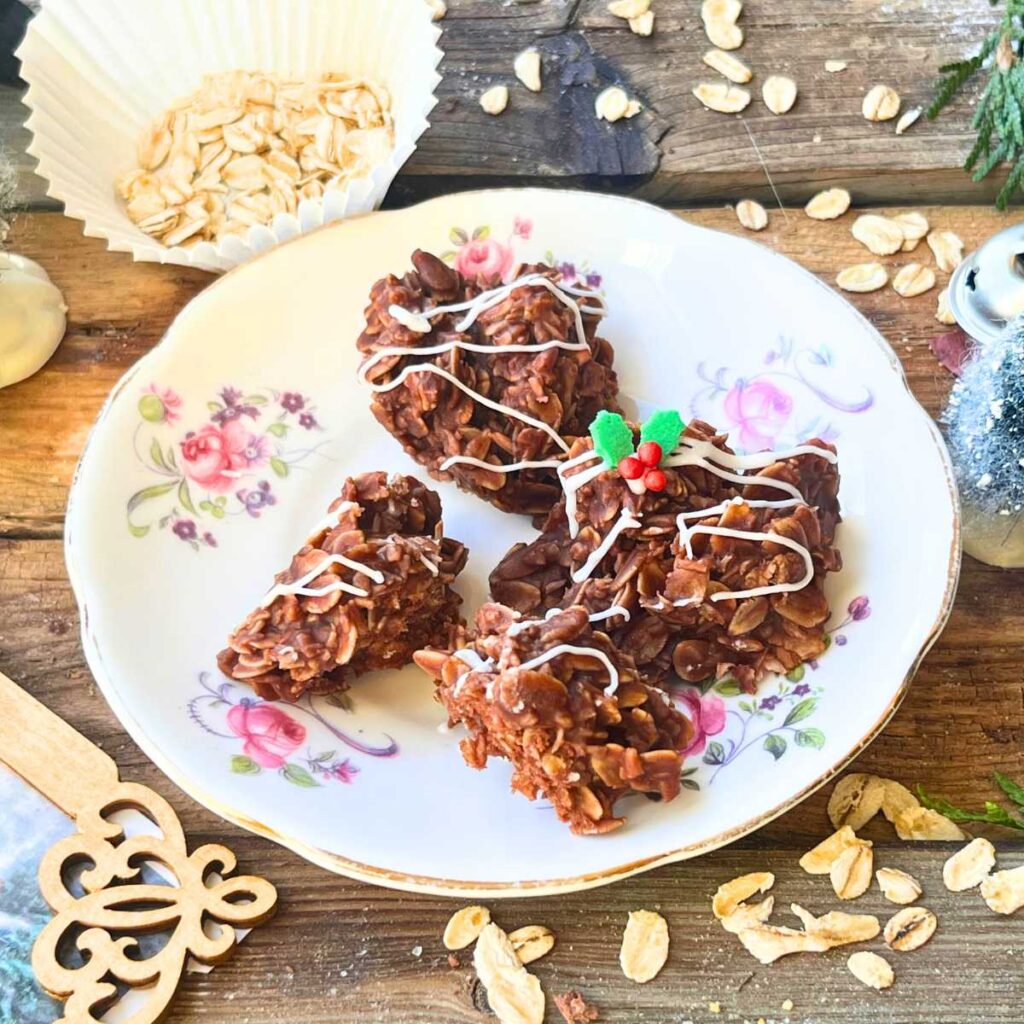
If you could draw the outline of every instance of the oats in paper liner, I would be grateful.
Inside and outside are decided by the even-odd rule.
[[[911,951],[921,947],[932,937],[937,926],[937,919],[933,912],[923,907],[906,907],[897,913],[885,925],[884,938],[887,945],[893,950],[903,952]]]
[[[829,874],[833,864],[839,856],[849,849],[863,847],[871,848],[871,841],[859,839],[849,825],[845,825],[800,858],[799,866],[809,874]]]
[[[919,882],[910,874],[901,870],[887,867],[876,870],[875,875],[880,889],[884,897],[890,902],[900,905],[906,905],[912,903],[922,895],[922,888]]]
[[[745,930],[767,922],[770,918],[774,908],[774,896],[768,896],[758,904],[739,903],[731,913],[719,920],[725,930],[733,934],[738,934]]]
[[[873,854],[870,846],[857,844],[849,847],[841,852],[830,866],[829,873],[834,892],[840,899],[851,900],[860,897],[870,887],[873,865]]]
[[[876,122],[890,120],[898,114],[901,103],[900,95],[888,85],[876,85],[865,95],[862,105],[862,113],[867,120]]]
[[[845,291],[857,293],[865,293],[879,290],[887,284],[889,279],[888,274],[884,267],[878,263],[864,263],[850,266],[843,269],[836,275],[836,283],[838,287]]]
[[[746,84],[752,79],[753,73],[743,62],[731,54],[719,49],[711,49],[704,54],[702,60],[708,66],[736,84]]]
[[[490,913],[487,907],[476,905],[461,908],[453,914],[446,925],[443,935],[443,945],[450,950],[460,950],[469,946],[478,938],[483,929],[490,921]]]
[[[548,954],[555,945],[555,936],[546,926],[528,925],[509,933],[508,937],[513,946],[521,963],[526,965]]]
[[[910,211],[893,216],[892,219],[900,225],[904,232],[905,240],[901,251],[910,252],[917,248],[920,241],[928,234],[930,227],[928,219],[921,213],[917,211]]]
[[[712,900],[712,907],[715,917],[720,920],[729,916],[744,901],[755,894],[766,892],[774,886],[775,876],[770,872],[754,872],[733,879],[719,886]]]
[[[923,841],[938,841],[961,840],[967,838],[966,834],[954,823],[938,812],[918,806],[918,807],[901,811],[894,816],[893,823],[899,838],[906,840]]]
[[[871,214],[865,214],[858,217],[854,222],[851,229],[852,236],[875,255],[891,255],[901,249],[905,239],[902,227],[895,221],[887,217]]]
[[[991,873],[981,884],[981,894],[990,909],[1004,915],[1012,914],[1024,905],[1024,866]]]
[[[835,219],[847,212],[850,206],[851,200],[850,194],[847,190],[839,188],[831,188],[818,193],[805,205],[805,213],[814,220],[828,220]]]
[[[735,211],[738,220],[743,227],[752,231],[760,231],[768,226],[768,213],[762,205],[752,200],[741,200],[736,204]]]
[[[987,838],[979,837],[974,839],[959,851],[948,858],[943,867],[943,881],[947,889],[956,892],[964,891],[980,885],[989,875],[996,862],[996,853],[992,844]]]
[[[918,263],[910,263],[901,268],[894,277],[892,284],[895,291],[902,297],[909,298],[918,296],[925,293],[935,286],[936,280],[934,271],[930,268]]]
[[[835,786],[830,797],[827,808],[828,817],[834,827],[838,829],[847,826],[855,831],[863,826],[881,810],[884,792],[884,781],[875,775],[860,773],[851,773],[844,776]]]
[[[797,83],[787,76],[772,75],[765,80],[762,86],[762,97],[766,106],[773,114],[780,115],[787,113],[795,104],[798,93]]]
[[[889,988],[894,983],[895,975],[892,967],[882,956],[870,951],[862,951],[851,954],[847,962],[848,969],[857,979],[867,986],[879,990]]]
[[[931,231],[927,236],[927,242],[933,253],[938,267],[941,271],[949,273],[956,269],[963,260],[964,243],[953,231]]]
[[[489,923],[483,929],[477,941],[473,958],[476,971],[487,992],[488,1002],[501,1024],[543,1024],[545,1009],[545,998],[539,980],[527,971],[520,962],[506,933],[495,924]]]
[[[312,81],[288,79],[266,72],[231,71],[205,75],[199,88],[156,117],[137,143],[139,168],[118,177],[116,187],[130,219],[143,231],[170,247],[218,240],[227,235],[245,233],[251,224],[269,224],[278,213],[295,213],[301,188],[314,182],[320,187],[340,187],[365,176],[389,157],[395,144],[389,92],[372,81],[351,79],[331,71]]]
[[[620,951],[620,966],[625,976],[636,983],[645,983],[653,979],[661,970],[667,960],[669,948],[669,935],[667,922],[661,915],[647,910],[630,912]]]
[[[693,94],[706,108],[723,113],[738,113],[745,109],[750,103],[751,95],[747,90],[724,83],[701,83],[692,89]]]

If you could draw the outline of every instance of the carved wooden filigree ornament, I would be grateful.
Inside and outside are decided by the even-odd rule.
[[[0,673],[0,758],[76,821],[78,832],[57,842],[45,855],[39,869],[40,891],[56,914],[37,936],[31,963],[41,987],[66,1003],[60,1024],[88,1024],[99,1021],[125,988],[142,989],[146,1002],[132,1013],[131,1024],[153,1024],[165,1015],[189,957],[210,965],[230,955],[236,940],[235,927],[253,927],[273,915],[277,892],[269,882],[255,876],[228,877],[237,864],[233,853],[222,845],[205,845],[188,854],[184,833],[170,804],[147,787],[119,781],[114,761]],[[159,831],[128,836],[111,815],[128,808],[141,812]],[[140,953],[138,937],[155,931],[167,937],[153,952]],[[160,876],[173,875],[172,885],[146,881],[142,866],[149,864]],[[85,869],[71,882],[76,864]]]

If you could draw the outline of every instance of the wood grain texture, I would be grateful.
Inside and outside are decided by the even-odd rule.
[[[44,372],[0,394],[0,668],[112,755],[123,775],[162,792],[177,811],[191,843],[224,842],[238,852],[241,870],[257,871],[278,885],[281,909],[274,925],[248,937],[240,956],[206,976],[186,977],[170,1021],[189,1024],[205,1021],[286,1024],[464,1024],[484,1021],[482,996],[469,967],[449,968],[439,936],[456,903],[439,898],[392,893],[330,875],[271,844],[223,822],[172,787],[125,734],[91,681],[78,644],[78,619],[63,562],[60,539],[67,486],[90,424],[117,377],[157,341],[180,306],[212,279],[201,272],[135,263],[80,235],[79,226],[55,214],[27,214],[15,223],[14,248],[41,260],[65,292],[70,308],[68,337]],[[949,847],[899,843],[882,820],[864,830],[876,843],[877,863],[911,870],[925,885],[924,903],[940,916],[938,935],[918,953],[886,954],[897,970],[897,986],[881,996],[862,987],[846,972],[844,951],[793,958],[762,968],[713,922],[708,902],[718,884],[741,873],[766,868],[776,872],[777,918],[792,925],[786,906],[795,900],[820,913],[836,906],[826,878],[808,878],[795,865],[800,854],[828,833],[823,792],[754,835],[725,850],[590,893],[494,905],[502,925],[547,924],[559,939],[554,953],[534,966],[550,994],[577,986],[602,1009],[605,1021],[638,1024],[785,1019],[837,1024],[1019,1024],[1019,965],[1024,942],[1022,920],[992,915],[975,892],[948,894],[939,878]],[[1024,776],[1024,574],[1001,572],[967,559],[951,622],[923,666],[896,718],[856,764],[974,805],[993,795],[988,776],[996,768]],[[904,362],[912,388],[933,414],[941,407],[951,382],[926,347],[928,339],[945,329],[932,320],[935,292],[907,301],[888,290],[852,299],[892,342]],[[841,266],[866,258],[848,233],[853,213],[834,223],[811,222],[801,211],[772,211],[769,229],[756,237],[830,281]],[[627,982],[617,967],[618,940],[629,909],[659,909],[671,923],[672,948],[666,972],[646,987]],[[927,209],[934,225],[955,230],[971,248],[1008,221],[987,208]],[[741,232],[731,210],[711,209],[685,213],[695,223]],[[1001,867],[1024,861],[1024,843],[1002,834],[998,841]],[[853,906],[884,916],[890,909],[874,891]],[[919,251],[891,262],[933,261],[923,244]],[[707,1011],[708,1001],[721,1001],[721,1016]],[[786,998],[796,1003],[789,1015],[779,1009]]]
[[[747,128],[755,138],[778,189],[787,201],[802,203],[821,186],[844,183],[866,202],[900,202],[911,192],[928,202],[986,202],[998,191],[998,176],[975,186],[959,167],[970,146],[971,95],[964,96],[936,122],[919,121],[904,137],[895,137],[893,124],[871,124],[861,116],[861,98],[871,85],[882,81],[898,89],[906,107],[927,105],[939,65],[973,52],[996,18],[987,0],[789,0],[785,3],[750,0],[741,19],[747,40],[738,55],[754,69],[754,100],[741,118],[706,111],[690,93],[695,83],[718,78],[699,58],[710,47],[700,21],[698,0],[655,0],[656,30],[651,38],[640,38],[607,12],[605,0],[448,0],[450,13],[442,23],[443,77],[431,125],[389,196],[388,205],[402,205],[427,195],[495,184],[595,184],[668,203],[707,204],[750,196],[765,200],[771,193]],[[31,174],[18,90],[0,87],[0,139],[20,162],[22,203],[45,204],[45,183]],[[624,84],[647,108],[641,116],[612,125],[594,120],[593,100],[600,88],[612,82]],[[771,73],[788,74],[801,91],[794,111],[780,118],[770,113],[760,100],[760,83]],[[512,75],[513,56],[531,44],[543,53],[546,86],[540,94],[529,93]],[[512,87],[509,109],[497,119],[484,113],[477,102],[480,92],[499,81]],[[825,59],[848,60],[849,68],[838,75],[824,72]]]

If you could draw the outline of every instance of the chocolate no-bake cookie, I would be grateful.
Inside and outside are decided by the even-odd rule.
[[[617,409],[617,385],[611,345],[595,335],[605,308],[598,295],[559,283],[557,271],[545,265],[527,266],[512,283],[471,281],[432,255],[418,250],[412,257],[414,269],[400,278],[392,274],[373,285],[358,348],[364,357],[359,375],[373,391],[372,410],[379,422],[437,479],[450,480],[508,512],[545,513],[561,494],[555,472],[559,459],[602,409]]]
[[[769,672],[787,672],[822,653],[828,645],[824,626],[830,612],[822,587],[825,575],[842,567],[834,536],[840,517],[837,497],[839,478],[833,446],[817,439],[778,455],[734,457],[724,437],[699,420],[686,427],[677,450],[661,460],[662,488],[635,493],[619,470],[600,463],[589,438],[576,441],[563,472],[567,496],[550,511],[539,538],[513,547],[490,575],[492,597],[524,614],[537,614],[556,606],[582,605],[593,612],[615,605],[628,609],[631,618],[610,620],[605,626],[617,648],[632,657],[647,680],[657,684],[672,670],[685,681],[731,676],[749,691]]]
[[[369,472],[347,480],[330,509],[257,608],[233,631],[217,662],[227,676],[250,685],[261,698],[295,700],[305,692],[323,693],[347,689],[351,678],[367,671],[405,666],[419,647],[449,643],[459,622],[460,599],[450,586],[465,564],[468,552],[462,544],[443,535],[441,502],[437,494],[412,477]]]
[[[679,794],[682,753],[692,737],[692,725],[662,692],[644,683],[631,657],[621,652],[602,631],[608,620],[592,625],[585,607],[571,607],[543,621],[523,621],[509,608],[493,603],[482,607],[476,616],[475,631],[460,649],[419,651],[415,661],[438,680],[436,696],[446,709],[450,724],[462,723],[470,733],[460,744],[467,764],[482,769],[490,756],[503,757],[513,764],[512,788],[531,799],[542,796],[551,801],[558,816],[578,834],[609,832],[624,822],[613,811],[618,798],[633,790],[668,800]]]

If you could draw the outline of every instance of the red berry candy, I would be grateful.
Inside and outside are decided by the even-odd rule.
[[[662,470],[655,468],[647,471],[644,477],[644,483],[648,491],[656,492],[660,492],[665,489],[667,482],[665,474]]]
[[[649,469],[654,469],[659,465],[663,454],[661,446],[657,442],[649,441],[641,444],[638,449],[637,456],[642,464]]]
[[[618,466],[618,470],[621,476],[627,480],[633,480],[638,479],[644,474],[645,468],[639,459],[635,456],[627,456],[621,460]]]

